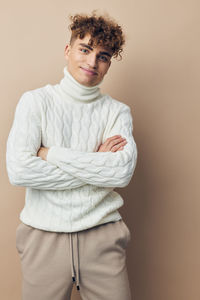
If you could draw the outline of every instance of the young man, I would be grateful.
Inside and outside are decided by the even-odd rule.
[[[124,204],[121,196],[114,191],[114,187],[124,187],[128,185],[133,175],[137,160],[137,148],[132,134],[133,125],[130,107],[106,94],[101,93],[99,86],[111,65],[111,58],[119,56],[125,40],[120,26],[111,19],[94,14],[90,16],[78,14],[71,18],[72,22],[70,28],[72,32],[70,43],[65,46],[65,56],[68,64],[64,69],[64,76],[59,84],[46,86],[26,92],[21,96],[16,108],[13,124],[8,138],[6,159],[8,176],[11,184],[26,187],[25,205],[20,214],[21,221],[16,232],[16,245],[21,261],[23,276],[22,288],[23,300],[69,300],[74,281],[83,300],[130,300],[131,296],[126,264],[126,248],[131,236],[130,231],[117,210]]]

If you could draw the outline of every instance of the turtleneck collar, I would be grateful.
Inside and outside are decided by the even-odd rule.
[[[60,80],[59,86],[62,91],[66,96],[70,96],[73,100],[85,102],[89,102],[97,99],[102,95],[99,87],[102,81],[98,84],[94,86],[90,87],[88,87],[79,83],[71,74],[68,69],[66,65],[64,68],[64,76],[61,81]]]

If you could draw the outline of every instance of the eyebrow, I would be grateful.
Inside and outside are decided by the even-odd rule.
[[[91,50],[93,50],[93,48],[87,44],[83,43],[79,43],[79,45],[83,46]],[[99,52],[102,56],[103,54],[108,56],[111,57],[113,56],[108,52],[104,51],[101,51]]]

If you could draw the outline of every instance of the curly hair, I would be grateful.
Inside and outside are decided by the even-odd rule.
[[[125,36],[120,25],[117,24],[116,21],[106,14],[105,16],[99,16],[96,14],[96,10],[93,10],[91,16],[83,13],[81,14],[69,15],[69,19],[73,22],[68,27],[71,31],[70,45],[72,45],[76,38],[80,38],[81,39],[85,37],[85,35],[89,33],[91,37],[88,44],[95,47],[95,46],[99,45],[109,49],[112,51],[112,55],[115,59],[119,56],[121,61],[121,53],[123,50],[122,46],[125,44]]]

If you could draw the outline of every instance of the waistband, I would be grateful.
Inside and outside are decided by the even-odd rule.
[[[78,232],[69,232],[70,246],[70,256],[71,268],[72,278],[73,284],[76,280],[76,284],[77,290],[80,290],[79,279],[79,259],[78,242]],[[75,241],[75,246],[74,248],[73,238]],[[74,256],[74,251],[72,250],[75,250],[75,254]],[[75,264],[74,261],[74,257],[75,259]],[[76,268],[75,266],[76,263]]]

